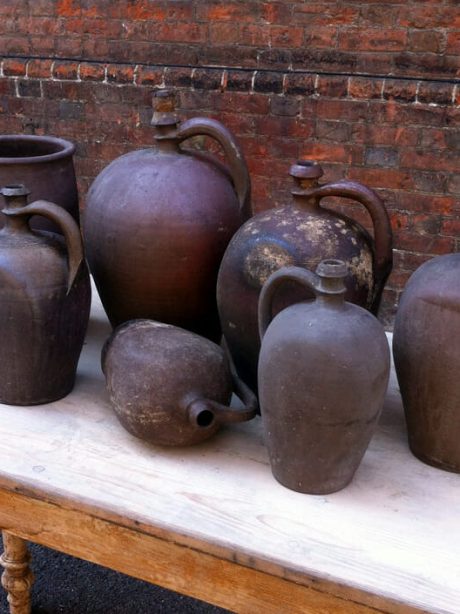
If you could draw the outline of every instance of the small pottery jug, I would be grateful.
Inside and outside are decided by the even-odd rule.
[[[257,401],[251,392],[234,374],[222,348],[209,340],[178,327],[148,320],[133,320],[117,328],[105,345],[102,356],[102,365],[111,402],[122,425],[133,435],[155,444],[171,446],[189,445],[201,442],[213,435],[223,423],[247,421],[256,415]],[[245,406],[238,409],[228,407],[233,389],[242,400]]]
[[[174,110],[174,94],[166,90],[155,93],[153,123],[155,131],[156,148],[133,152],[119,158],[106,167],[93,183],[88,194],[84,218],[84,232],[88,261],[105,309],[113,326],[134,318],[150,318],[185,328],[217,340],[220,334],[215,295],[216,278],[220,261],[230,238],[248,215],[250,187],[249,176],[242,152],[230,132],[219,121],[203,118],[194,118],[180,124]],[[209,136],[221,145],[228,161],[228,170],[214,156],[180,148],[181,142],[198,135]]]
[[[407,422],[409,446],[414,455],[424,462],[444,470],[460,473],[460,257],[459,253],[435,257],[421,266],[411,277],[404,290],[396,316],[393,339],[393,349],[395,365]]]
[[[77,364],[88,323],[91,293],[88,270],[84,261],[82,242],[78,226],[69,213],[51,202],[39,201],[27,205],[28,191],[23,185],[5,186],[0,192],[7,204],[3,210],[4,226],[0,232],[0,391],[0,402],[15,405],[31,405],[50,402],[65,396],[74,386]],[[29,220],[34,215],[44,216],[60,227],[65,240],[58,234],[30,229]]]
[[[25,135],[0,135],[0,187],[13,184],[25,184],[30,191],[30,202],[41,199],[53,202],[67,210],[78,224],[79,220],[78,195],[73,160],[75,146],[69,141],[49,136]],[[43,217],[33,217],[31,227],[49,230],[61,233],[60,227],[50,220]],[[3,219],[0,219],[0,227],[3,226]]]
[[[319,264],[316,273],[297,267],[283,268],[271,275],[263,288],[259,303],[260,332],[262,343],[259,365],[259,398],[266,443],[274,476],[282,484],[295,491],[313,494],[327,494],[341,489],[349,483],[360,463],[375,429],[382,407],[389,377],[390,359],[389,347],[383,328],[374,316],[362,308],[344,301],[347,267],[342,261],[326,260]],[[316,296],[315,300],[292,305],[281,311],[272,321],[272,303],[277,290],[290,281],[305,286]]]
[[[346,300],[361,306],[376,314],[383,288],[392,266],[392,235],[390,223],[384,204],[372,190],[356,182],[344,181],[320,185],[317,180],[324,174],[319,164],[308,161],[301,161],[291,167],[290,173],[296,184],[292,191],[293,201],[287,205],[258,214],[245,223],[234,236],[227,249],[222,261],[218,277],[217,298],[222,329],[239,375],[255,391],[257,384],[257,363],[260,345],[258,334],[257,307],[260,290],[270,274],[284,266],[297,265],[313,271],[322,259],[339,258],[347,263],[346,288]],[[360,203],[368,210],[374,226],[374,239],[357,223],[345,216],[322,206],[320,201],[327,197],[344,197]],[[275,314],[285,306],[312,296],[308,289],[285,283],[273,304]]]

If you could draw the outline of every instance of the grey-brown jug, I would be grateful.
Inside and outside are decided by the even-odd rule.
[[[249,389],[237,378],[222,348],[209,340],[181,328],[150,320],[140,320],[129,321],[116,329],[105,345],[102,355],[102,365],[111,402],[122,425],[133,435],[155,444],[171,446],[192,445],[208,439],[225,423],[246,421],[256,416],[257,400]],[[244,407],[238,408],[229,407],[233,389],[244,402]]]
[[[78,360],[81,351],[88,322],[91,297],[89,275],[84,259],[82,242],[78,226],[68,212],[53,203],[38,201],[27,205],[28,190],[22,186],[6,186],[0,192],[7,204],[3,210],[4,226],[0,231],[0,379],[0,402],[15,405],[33,405],[54,401],[68,394],[74,385]],[[29,220],[34,215],[44,216],[60,227],[65,239],[54,233],[30,229]]]
[[[383,328],[374,316],[362,308],[344,301],[345,289],[343,281],[347,273],[346,265],[339,260],[325,260],[318,265],[316,273],[297,267],[285,267],[271,275],[264,286],[259,301],[259,323],[262,342],[259,365],[259,398],[265,438],[273,474],[280,483],[295,491],[312,494],[327,494],[341,489],[349,483],[360,463],[375,429],[382,407],[389,377],[390,359],[389,347]],[[270,324],[272,303],[276,293],[284,284],[292,282],[306,287],[317,296],[315,300],[292,305],[278,313]]]
[[[393,354],[407,422],[409,446],[415,456],[426,463],[444,470],[460,473],[460,253],[435,257],[421,266],[411,277],[404,290],[396,316],[393,340]]]
[[[299,266],[314,271],[321,260],[331,258],[344,260],[347,264],[346,287],[346,300],[359,305],[376,314],[384,285],[392,267],[392,235],[390,221],[384,204],[374,191],[357,182],[343,181],[320,184],[319,180],[323,174],[321,166],[313,161],[303,160],[291,166],[290,173],[295,182],[292,192],[292,201],[283,206],[259,213],[244,224],[231,240],[222,260],[217,281],[217,300],[222,330],[240,377],[255,391],[257,384],[257,363],[260,346],[258,331],[257,308],[260,291],[270,274],[283,266]],[[374,239],[354,220],[322,205],[323,199],[338,197],[354,200],[366,208],[373,222]],[[312,295],[308,289],[285,283],[274,301],[274,313],[287,306]]]

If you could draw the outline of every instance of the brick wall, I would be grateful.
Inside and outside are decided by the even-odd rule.
[[[76,164],[82,198],[95,174],[117,155],[152,143],[150,98],[152,87],[176,86],[183,116],[203,115],[215,117],[227,124],[239,138],[250,165],[256,212],[289,199],[288,167],[296,158],[305,157],[322,161],[328,180],[345,177],[361,181],[378,190],[388,205],[395,233],[395,268],[385,293],[382,318],[390,322],[400,291],[411,272],[428,257],[456,250],[460,240],[459,200],[460,106],[460,11],[457,1],[278,2],[242,0],[238,2],[129,0],[1,0],[0,129],[3,133],[28,132],[55,134],[77,142]],[[353,206],[352,213],[366,223],[365,213]]]

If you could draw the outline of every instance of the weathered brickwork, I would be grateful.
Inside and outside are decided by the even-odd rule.
[[[117,155],[151,144],[151,90],[158,87],[176,87],[182,116],[204,115],[219,118],[235,132],[250,164],[255,212],[287,201],[291,184],[287,169],[295,159],[305,157],[322,161],[328,180],[348,178],[366,183],[383,195],[389,209],[395,235],[395,267],[384,296],[382,319],[389,323],[401,291],[411,272],[427,258],[460,249],[460,125],[460,13],[457,1],[328,1],[292,2],[249,0],[228,2],[133,0],[3,0],[0,4],[0,50],[4,57],[0,65],[0,130],[4,133],[28,132],[56,134],[77,143],[76,164],[83,207],[87,187],[98,172]],[[364,211],[348,203],[345,208],[363,223],[369,223]]]

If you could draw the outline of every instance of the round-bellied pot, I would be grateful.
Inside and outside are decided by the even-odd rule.
[[[241,151],[232,135],[219,121],[203,118],[193,118],[181,124],[174,111],[174,95],[167,91],[159,91],[154,97],[154,113],[152,122],[155,132],[155,147],[133,152],[116,159],[96,178],[89,191],[84,216],[84,235],[89,265],[99,291],[103,305],[113,326],[134,318],[150,318],[182,327],[215,339],[220,335],[216,305],[215,288],[219,264],[229,240],[248,214],[250,185],[248,171]],[[225,167],[212,155],[181,148],[181,143],[189,138],[202,135],[210,137],[222,145],[229,167]]]
[[[173,446],[188,445],[201,442],[213,435],[223,423],[247,421],[256,415],[257,402],[255,396],[235,375],[222,348],[209,340],[189,331],[170,325],[150,320],[134,320],[118,327],[105,345],[102,356],[102,365],[111,402],[122,425],[133,435],[155,444]],[[245,405],[239,409],[228,407],[234,389]]]
[[[347,266],[346,284],[346,299],[376,313],[379,305],[383,288],[392,266],[392,234],[389,218],[384,205],[375,192],[357,182],[343,181],[321,185],[317,181],[324,174],[319,164],[308,161],[301,161],[291,167],[290,173],[296,184],[292,192],[293,199],[291,203],[256,215],[244,224],[233,237],[222,260],[218,278],[217,291],[218,307],[222,329],[239,375],[255,391],[257,387],[257,363],[260,346],[257,317],[257,306],[261,288],[270,275],[283,266],[300,266],[313,271],[322,259],[337,258],[345,261]],[[328,197],[341,197],[353,200],[363,205],[369,213],[374,227],[374,239],[355,221],[337,212],[322,206],[322,200]],[[286,283],[278,294],[273,306],[275,313],[285,306],[312,296],[310,290]]]

